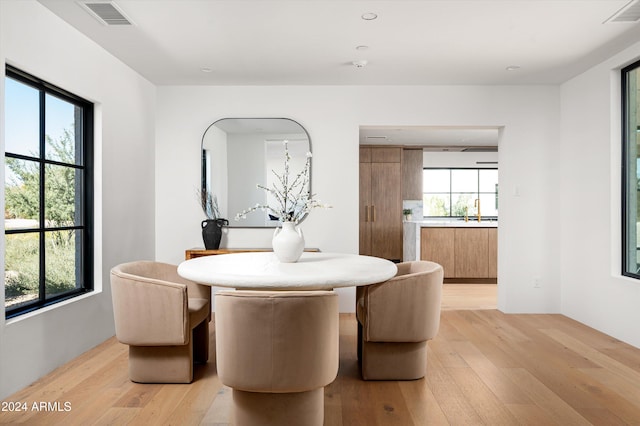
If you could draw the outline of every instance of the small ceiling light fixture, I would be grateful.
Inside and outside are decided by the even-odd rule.
[[[369,49],[369,46],[364,45],[360,45],[356,47],[356,50],[361,51],[365,51]]]
[[[521,69],[521,66],[517,65],[510,65],[505,68],[506,71],[515,71]]]
[[[201,67],[200,70],[201,72],[206,73],[211,73],[213,71],[212,68],[208,67]]]
[[[362,68],[366,66],[368,62],[367,60],[358,60],[352,62],[355,67],[358,68]]]
[[[365,13],[361,15],[361,18],[364,20],[369,21],[377,19],[378,15],[376,13],[368,12],[370,13]]]

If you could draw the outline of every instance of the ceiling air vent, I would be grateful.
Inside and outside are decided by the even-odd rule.
[[[637,22],[640,18],[640,0],[632,0],[626,5],[605,21],[605,23],[613,22],[626,23],[630,23]]]
[[[127,18],[119,7],[114,2],[84,1],[79,3],[94,17],[99,20],[102,24],[111,26],[116,25],[133,25],[131,21]]]

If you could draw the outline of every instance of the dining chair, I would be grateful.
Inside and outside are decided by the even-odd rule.
[[[324,416],[324,387],[335,379],[338,369],[338,323],[339,319],[337,294],[331,291],[220,291],[215,294],[216,357],[218,377],[223,384],[232,388],[233,402],[232,417],[234,425],[322,425]]]
[[[409,380],[422,378],[426,375],[427,357],[427,341],[435,337],[439,329],[443,278],[443,268],[437,263],[426,261],[413,261],[398,264],[396,276],[382,283],[356,288],[356,313],[358,325],[358,359],[361,366],[361,373],[364,380]]]
[[[111,286],[116,336],[119,342],[129,345],[129,376],[131,381],[143,383],[190,383],[193,379],[193,362],[206,363],[208,358],[209,334],[209,321],[211,317],[211,287],[194,283],[179,276],[175,265],[149,261],[136,261],[115,266],[111,271]]]

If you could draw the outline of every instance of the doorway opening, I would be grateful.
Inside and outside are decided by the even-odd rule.
[[[367,222],[377,207],[371,205],[371,184],[376,168],[387,170],[399,169],[399,188],[395,191],[386,191],[391,197],[375,201],[397,214],[390,220],[401,222],[384,227],[383,241],[402,240],[402,252],[399,261],[430,260],[441,264],[445,270],[445,285],[443,297],[443,309],[497,309],[497,259],[499,144],[502,126],[359,126],[360,156],[360,254],[375,255],[376,228]],[[391,235],[390,229],[396,229],[399,235]],[[396,166],[383,164],[398,161]]]

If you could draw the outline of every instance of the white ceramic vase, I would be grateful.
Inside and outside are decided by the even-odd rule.
[[[305,244],[302,231],[296,226],[294,222],[283,222],[281,227],[276,228],[272,241],[272,246],[275,254],[279,261],[285,263],[293,263],[297,261],[303,253]]]

